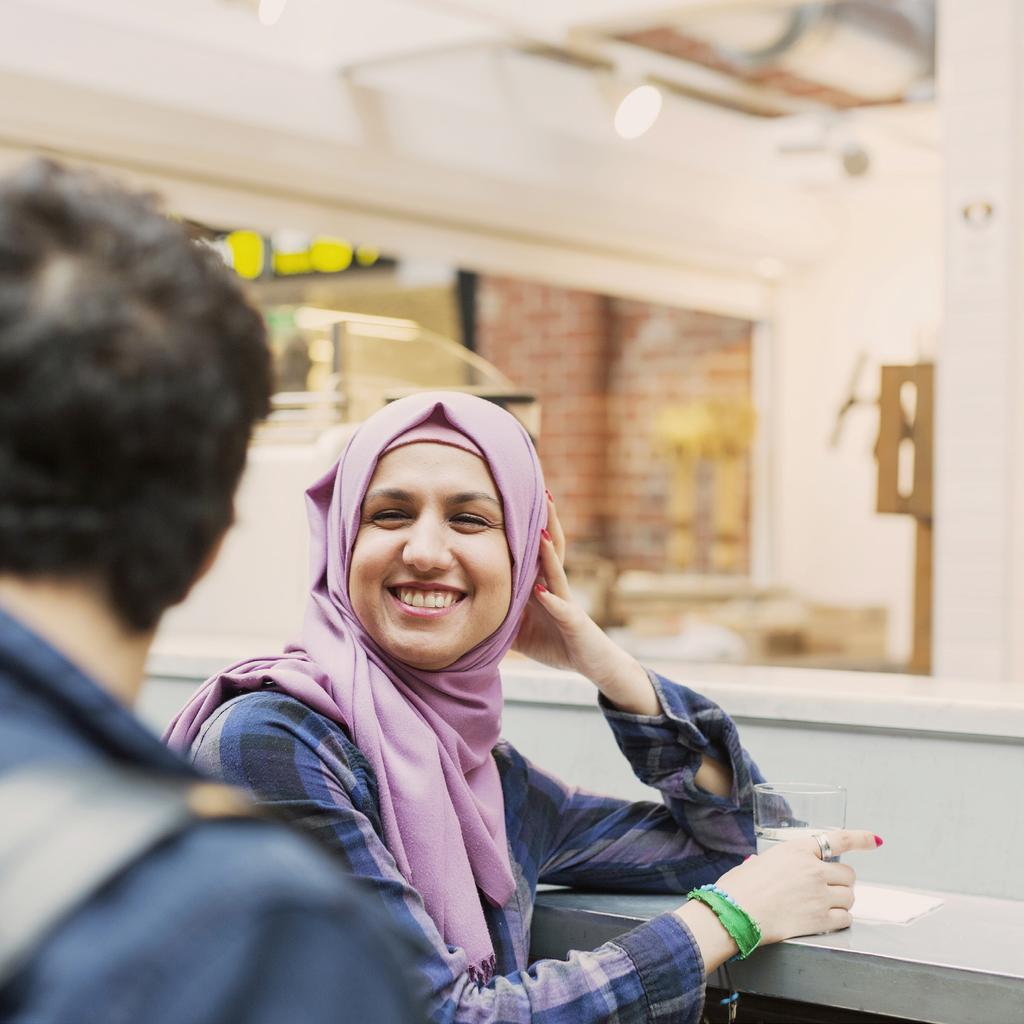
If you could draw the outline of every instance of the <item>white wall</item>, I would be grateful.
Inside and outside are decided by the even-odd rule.
[[[830,448],[830,437],[858,352],[870,355],[859,386],[865,398],[877,396],[879,364],[913,363],[922,355],[933,356],[942,303],[942,223],[941,184],[937,177],[887,189],[855,192],[835,207],[836,241],[828,258],[813,269],[783,279],[778,286],[774,340],[775,407],[770,411],[773,444],[772,516],[775,532],[771,559],[773,579],[821,602],[841,604],[882,604],[890,609],[889,654],[893,659],[905,660],[911,645],[914,524],[910,517],[875,514],[876,466],[872,453],[879,420],[876,409],[861,405],[847,415],[838,447]]]
[[[161,622],[156,641],[156,650],[236,652],[239,658],[259,653],[275,653],[298,635],[309,592],[308,531],[304,491],[336,461],[354,428],[346,423],[325,431],[314,443],[271,444],[257,442],[252,446],[235,501],[235,521],[212,568],[197,584],[183,603],[169,610]]]
[[[1024,682],[1024,634],[1020,628],[1024,607],[1024,418],[1020,397],[1024,379],[1021,345],[1024,329],[1024,189],[1024,143],[1020,129],[1024,115],[1024,6],[1011,0],[942,0],[939,64],[943,96],[947,283],[942,354],[937,376],[937,450],[943,455],[936,474],[935,591],[935,668],[944,673]]]

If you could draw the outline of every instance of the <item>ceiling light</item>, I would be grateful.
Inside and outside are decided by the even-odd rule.
[[[619,103],[614,116],[614,127],[618,135],[626,140],[640,137],[654,125],[660,113],[663,101],[661,91],[653,85],[643,84],[631,89]]]
[[[287,4],[287,0],[260,0],[258,11],[258,18],[263,25],[268,27],[274,25],[281,17]]]

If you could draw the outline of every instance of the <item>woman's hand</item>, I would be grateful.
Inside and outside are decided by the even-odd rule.
[[[852,922],[854,871],[848,865],[821,861],[817,841],[811,837],[783,843],[761,855],[753,856],[721,877],[716,884],[734,899],[760,926],[763,946],[800,935],[831,932],[848,927]],[[675,912],[691,931],[704,959],[707,975],[736,953],[738,947],[710,909],[697,901],[689,901]],[[838,830],[827,833],[834,854],[857,850],[874,850],[877,846],[876,838],[870,831]]]
[[[762,931],[762,943],[767,944],[800,935],[830,932],[849,927],[852,922],[850,911],[854,901],[855,872],[849,865],[821,861],[818,840],[808,837],[781,843],[763,854],[753,856],[721,877],[716,883],[757,921]],[[827,833],[827,837],[835,855],[855,850],[874,850],[877,846],[876,837],[868,831],[838,830]]]
[[[564,570],[565,536],[552,498],[548,493],[548,525],[542,536],[540,548],[540,571],[535,591],[524,612],[513,648],[531,658],[554,667],[575,670],[591,680],[617,708],[633,713],[655,715],[661,711],[649,678],[639,663],[609,638],[573,599]]]

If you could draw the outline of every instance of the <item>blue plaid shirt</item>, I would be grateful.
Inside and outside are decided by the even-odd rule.
[[[423,1010],[412,998],[404,969],[416,940],[403,942],[383,915],[314,845],[279,826],[227,820],[201,822],[150,852],[82,904],[45,938],[27,964],[0,992],[0,1020],[7,1024],[394,1024],[423,1024]],[[0,774],[34,764],[45,766],[114,765],[186,782],[200,779],[199,773],[165,747],[103,689],[34,633],[0,610]],[[62,843],[60,821],[54,821],[51,842]],[[66,850],[69,863],[74,863],[75,849]]]
[[[504,741],[493,750],[502,780],[508,838],[517,891],[503,908],[483,904],[498,963],[495,977],[486,986],[473,981],[463,949],[446,946],[417,893],[401,875],[384,841],[375,772],[341,727],[289,697],[272,691],[245,694],[223,705],[207,723],[192,749],[195,763],[214,775],[249,788],[259,800],[271,804],[338,854],[349,871],[370,883],[395,919],[428,940],[418,965],[432,990],[432,1020],[456,1024],[592,1024],[596,1022],[699,1021],[704,999],[704,964],[691,934],[675,915],[664,914],[593,951],[573,952],[567,960],[529,962],[529,931],[538,882],[622,892],[683,894],[696,885],[712,881],[753,851],[752,784],[762,778],[740,745],[735,725],[718,706],[683,686],[652,675],[663,713],[656,717],[630,715],[602,706],[620,748],[641,780],[661,791],[663,803],[622,801],[572,788],[531,763]],[[732,796],[721,799],[702,790],[693,781],[704,750],[732,765],[734,780]]]

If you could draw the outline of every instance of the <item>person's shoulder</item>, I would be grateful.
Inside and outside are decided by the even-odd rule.
[[[326,717],[290,695],[272,690],[263,690],[242,695],[224,704],[210,717],[193,746],[193,754],[213,747],[228,748],[252,747],[267,743],[277,746],[287,739],[315,750],[331,749],[334,755],[355,766],[361,766],[365,759],[343,725]]]
[[[197,823],[165,851],[163,870],[168,891],[188,892],[191,906],[206,904],[207,929],[239,928],[255,933],[266,928],[269,922],[287,920],[296,940],[325,937],[332,942],[348,944],[355,940],[379,943],[399,955],[413,939],[393,926],[371,894],[342,869],[339,863],[315,842],[277,822],[226,820]]]
[[[378,800],[378,781],[369,760],[352,741],[342,725],[322,715],[291,696],[270,690],[243,695],[222,706],[208,721],[191,749],[192,764],[203,772],[228,783],[243,786],[263,802],[306,800],[316,794],[336,802],[339,790],[345,792],[355,807],[376,807]],[[323,785],[324,778],[334,779],[329,795]]]
[[[197,822],[182,833],[178,840],[153,856],[155,873],[168,875],[168,884],[175,887],[179,880],[200,900],[205,893],[222,903],[226,896],[232,905],[248,913],[259,913],[278,907],[318,906],[351,900],[351,888],[335,863],[314,843],[277,822],[260,820],[226,819]]]
[[[381,908],[344,873],[338,864],[311,842],[277,824],[245,819],[199,820],[134,863],[84,904],[41,948],[19,981],[20,998],[27,1006],[61,1005],[65,1010],[40,1019],[96,1021],[159,1020],[283,1020],[292,1006],[303,1020],[415,1020],[400,1013],[353,1018],[337,1014],[337,1002],[353,983],[384,982],[408,960],[407,937],[385,918]],[[75,1018],[66,1009],[74,1003],[105,1008],[102,1017],[91,1010]],[[242,1014],[239,999],[253,1012]]]
[[[408,967],[422,957],[421,936],[399,926],[369,889],[344,872],[337,861],[307,839],[281,827],[225,822],[196,827],[181,852],[182,862],[196,857],[201,864],[216,856],[221,865],[208,876],[206,920],[196,928],[204,934],[204,944],[220,958],[215,984],[228,985],[225,975],[236,974],[235,984],[258,990],[263,1004],[258,1020],[344,1021],[362,1024],[410,1024],[427,1016],[416,999],[421,986]]]
[[[309,734],[347,735],[343,727],[320,714],[298,699],[280,691],[267,689],[242,694],[223,704],[212,714],[202,730],[201,738],[211,733],[258,734],[264,731],[286,731],[301,735]]]

